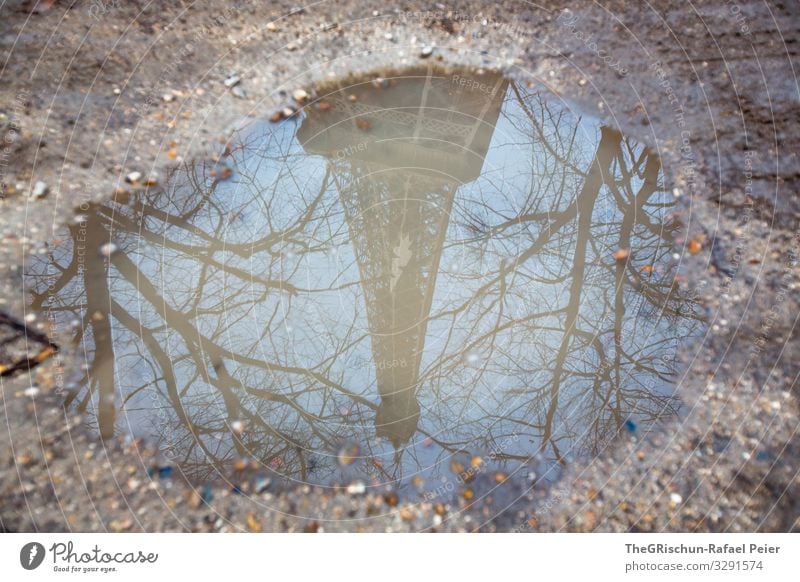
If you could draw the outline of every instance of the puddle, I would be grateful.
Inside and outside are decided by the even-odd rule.
[[[370,78],[323,90],[297,114],[280,122],[252,121],[217,159],[183,165],[163,188],[132,187],[106,204],[88,207],[26,271],[32,303],[72,336],[87,365],[67,400],[70,407],[84,411],[102,437],[129,435],[158,442],[165,457],[190,479],[205,481],[246,469],[284,483],[385,485],[408,492],[455,488],[483,472],[497,482],[519,471],[552,482],[563,463],[600,453],[622,434],[638,433],[677,412],[675,350],[698,330],[700,318],[674,285],[678,262],[673,255],[674,201],[663,185],[659,157],[593,118],[577,115],[540,88],[518,85],[495,73],[450,73],[420,68],[386,80]]]

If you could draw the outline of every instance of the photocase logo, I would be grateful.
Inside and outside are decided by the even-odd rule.
[[[23,546],[20,552],[20,562],[23,568],[27,570],[33,570],[40,566],[45,557],[45,549],[43,545],[37,542],[30,542]]]
[[[391,272],[390,291],[393,291],[402,274],[404,269],[410,261],[413,255],[410,238],[407,234],[403,234],[400,239],[398,244],[393,249],[393,257],[391,263]]]

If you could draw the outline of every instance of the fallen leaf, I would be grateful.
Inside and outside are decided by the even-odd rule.
[[[627,259],[630,255],[630,250],[628,249],[620,249],[615,252],[613,256],[616,261],[623,261]]]
[[[246,521],[248,529],[252,532],[257,533],[262,531],[262,527],[260,523],[253,513],[248,513],[246,517]]]

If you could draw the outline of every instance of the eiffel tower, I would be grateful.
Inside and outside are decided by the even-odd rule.
[[[375,420],[377,436],[389,439],[397,449],[415,433],[420,413],[417,387],[430,309],[453,201],[458,187],[476,179],[481,172],[509,82],[496,73],[470,75],[468,88],[458,75],[439,75],[433,67],[405,73],[400,78],[376,84],[369,82],[342,89],[325,98],[330,107],[320,111],[309,107],[297,136],[306,152],[327,157],[343,208],[358,265],[365,302],[380,401]]]

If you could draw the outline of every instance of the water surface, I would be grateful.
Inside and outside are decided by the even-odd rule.
[[[622,435],[644,431],[654,422],[677,413],[675,348],[697,331],[699,318],[675,285],[673,198],[665,189],[658,155],[627,137],[569,109],[540,88],[520,85],[492,72],[446,73],[429,67],[379,79],[371,77],[322,88],[296,115],[276,123],[254,119],[217,158],[183,164],[163,187],[131,187],[106,203],[86,208],[27,272],[33,306],[49,312],[72,336],[87,365],[67,404],[88,413],[93,427],[105,438],[127,435],[151,439],[187,477],[202,481],[245,468],[284,483],[389,485],[418,493],[479,473],[506,475],[537,470],[537,479],[551,480],[562,464],[600,453]]]

